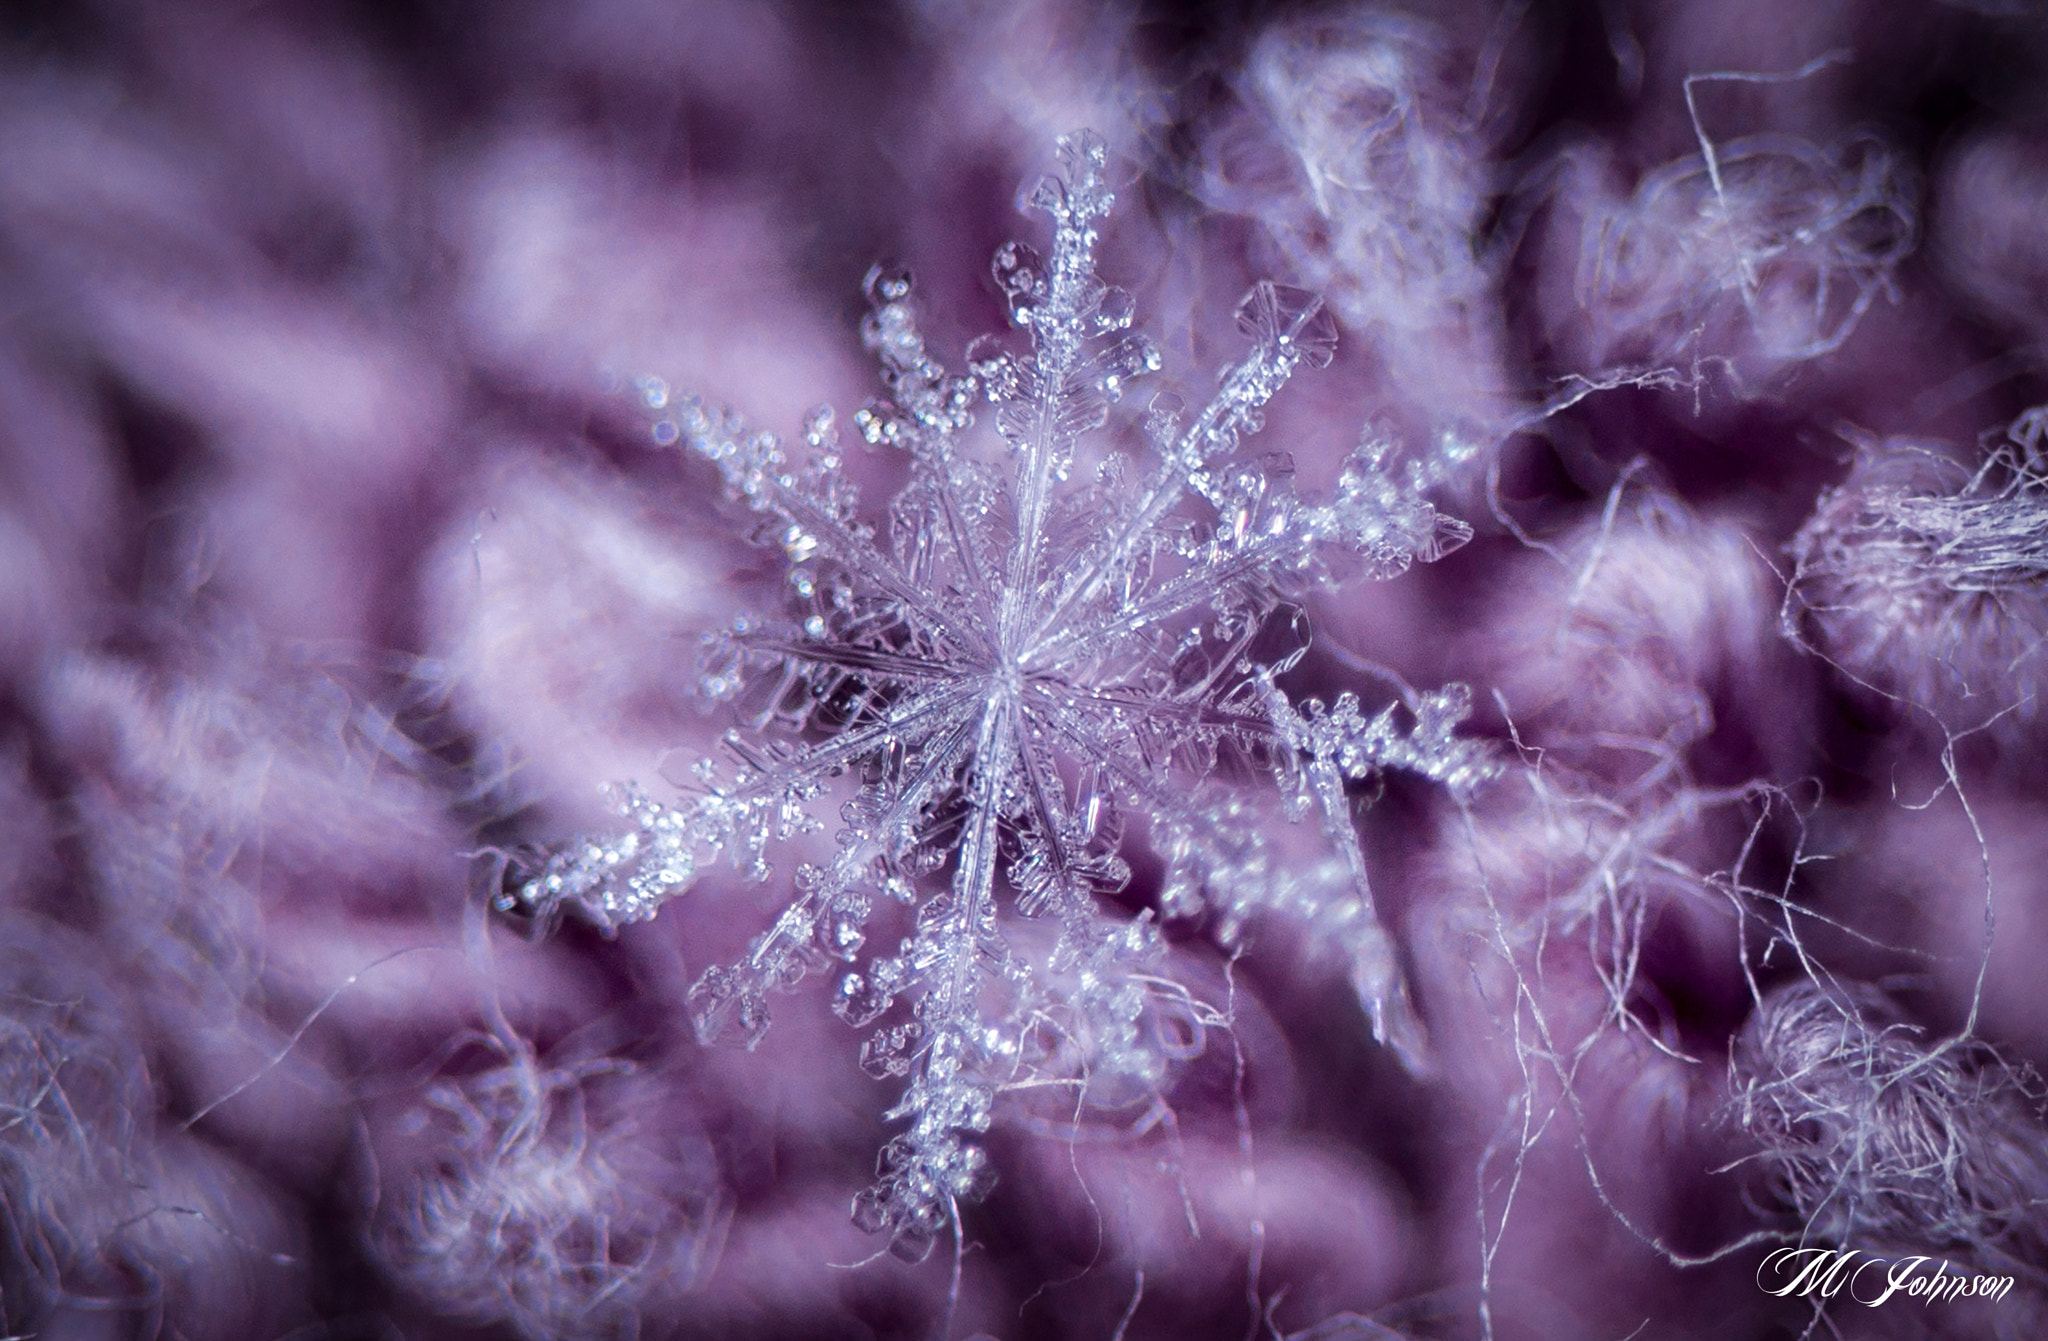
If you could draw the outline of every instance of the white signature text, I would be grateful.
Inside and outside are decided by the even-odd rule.
[[[1929,1255],[1887,1259],[1853,1249],[1813,1248],[1781,1248],[1767,1255],[1757,1272],[1757,1283],[1764,1292],[1779,1297],[1791,1296],[1833,1298],[1843,1293],[1856,1303],[1876,1308],[1897,1295],[1931,1304],[1966,1298],[2002,1299],[2014,1287],[2015,1277],[1964,1273],[1946,1261]]]

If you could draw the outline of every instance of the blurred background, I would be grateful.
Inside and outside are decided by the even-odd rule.
[[[231,2],[19,0],[0,16],[0,1333],[40,1337],[1562,1337],[2025,1336],[2040,1323],[2046,1148],[2027,1063],[2048,1064],[2048,826],[2042,822],[2048,507],[2034,406],[2048,399],[2048,19],[2024,0],[1580,0],[1382,4]],[[928,1262],[899,1263],[848,1222],[895,1101],[816,990],[790,996],[758,1052],[702,1049],[682,1022],[683,993],[774,915],[776,888],[719,880],[613,941],[576,926],[538,942],[488,918],[490,852],[603,823],[601,783],[683,778],[725,725],[695,699],[697,635],[782,598],[708,469],[656,450],[620,379],[653,374],[787,436],[822,402],[847,415],[880,389],[858,332],[870,264],[906,262],[939,360],[1006,320],[987,260],[1006,239],[1046,240],[1016,202],[1078,127],[1108,139],[1120,201],[1100,256],[1192,400],[1243,346],[1230,313],[1259,277],[1323,292],[1342,329],[1337,362],[1287,389],[1259,442],[1322,490],[1365,433],[1446,468],[1436,501],[1479,533],[1440,565],[1317,599],[1305,688],[1341,688],[1364,663],[1474,687],[1484,733],[1525,771],[1466,813],[1399,779],[1359,808],[1381,902],[1443,1062],[1418,1080],[1376,1047],[1342,974],[1277,926],[1234,966],[1198,935],[1175,941],[1175,974],[1234,1018],[1145,1122],[1059,1132],[1020,1110],[988,1135],[1000,1182]],[[1930,1171],[1857,1163],[1885,1102],[1811,1068],[1857,1050],[1766,1029],[1811,979],[1884,1039],[1976,1036],[1998,1050],[1934,1051],[1931,1127],[1964,1153]],[[1763,1246],[1676,1263],[1800,1223],[1847,1247],[1907,1247],[2022,1281],[1997,1303],[1831,1308],[1757,1288]],[[1782,1131],[1738,1097],[1796,1096]]]

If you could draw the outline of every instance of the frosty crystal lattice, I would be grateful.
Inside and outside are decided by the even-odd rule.
[[[1389,936],[1375,914],[1346,784],[1396,769],[1417,773],[1464,797],[1498,770],[1485,743],[1457,735],[1470,695],[1456,684],[1366,711],[1355,694],[1296,703],[1278,682],[1306,649],[1306,622],[1289,599],[1315,587],[1391,575],[1454,550],[1472,533],[1423,497],[1453,461],[1402,461],[1378,440],[1356,452],[1327,502],[1299,497],[1284,471],[1242,445],[1294,371],[1331,362],[1336,326],[1315,295],[1259,282],[1236,313],[1251,347],[1194,413],[1164,392],[1143,413],[1144,456],[1121,450],[1107,426],[1136,383],[1161,367],[1159,349],[1132,327],[1132,298],[1095,275],[1097,231],[1113,205],[1103,142],[1085,132],[1061,141],[1064,174],[1043,179],[1028,198],[1054,225],[1050,257],[1014,242],[997,251],[992,270],[1029,352],[989,335],[968,347],[965,374],[944,371],[917,331],[907,274],[871,271],[864,334],[889,392],[853,416],[866,445],[908,454],[909,480],[879,522],[864,520],[829,409],[813,412],[797,445],[642,378],[655,441],[711,463],[786,562],[791,609],[742,621],[706,639],[701,689],[737,712],[721,758],[696,763],[694,791],[670,803],[620,787],[621,831],[563,842],[511,877],[499,906],[549,923],[567,909],[608,932],[651,916],[720,861],[756,880],[771,879],[770,850],[838,823],[830,859],[796,864],[788,903],[738,962],[708,969],[688,994],[697,1036],[752,1045],[769,1025],[768,997],[841,962],[833,1008],[865,1029],[864,1070],[905,1082],[876,1184],[856,1199],[855,1219],[916,1259],[991,1178],[973,1134],[987,1130],[998,1095],[1025,1084],[1153,1094],[1220,1017],[1159,972],[1161,919],[1205,917],[1221,945],[1236,947],[1249,917],[1268,910],[1309,920],[1342,954],[1376,1036],[1419,1066],[1425,1046]],[[1109,900],[1130,882],[1129,845],[1149,847],[1165,873],[1136,916]],[[909,909],[910,934],[891,952],[862,957],[871,918],[892,901]],[[1318,830],[1325,861],[1285,860],[1280,816]],[[1010,933],[1023,917],[1058,928],[1049,951],[1033,951]],[[985,404],[995,432],[976,431]]]

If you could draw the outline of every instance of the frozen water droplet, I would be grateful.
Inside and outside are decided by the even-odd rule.
[[[912,1023],[877,1032],[862,1045],[859,1063],[863,1072],[876,1079],[899,1077],[908,1073],[911,1066],[911,1051],[918,1034],[918,1027]]]
[[[1012,321],[1019,325],[1029,325],[1033,319],[1032,310],[1047,294],[1043,258],[1028,245],[1013,241],[999,248],[994,255],[991,265],[991,273],[1007,299]]]
[[[1175,437],[1185,410],[1185,400],[1174,392],[1160,392],[1150,400],[1145,421],[1146,432],[1154,441],[1164,443]]]
[[[769,1026],[769,1014],[765,1000],[732,968],[714,968],[706,971],[686,996],[686,1006],[699,1041],[705,1044],[735,1044],[751,1051]]]
[[[1122,330],[1128,327],[1134,318],[1136,309],[1135,301],[1129,292],[1119,287],[1111,286],[1103,291],[1096,307],[1095,318],[1098,331],[1106,333]]]
[[[1057,177],[1047,175],[1039,179],[1027,198],[1032,207],[1057,217],[1064,216],[1067,206],[1067,191],[1064,183]]]
[[[890,1222],[890,1210],[887,1195],[882,1188],[870,1187],[857,1194],[853,1201],[852,1220],[855,1226],[868,1233],[878,1233],[888,1227]]]
[[[996,250],[991,263],[991,272],[998,286],[1009,295],[1036,293],[1040,288],[1043,274],[1043,259],[1030,245],[1012,240]]]
[[[842,909],[834,912],[829,926],[828,939],[828,949],[843,959],[851,960],[865,942],[862,920],[852,910]]]
[[[832,1003],[833,1012],[853,1027],[864,1027],[880,1017],[893,1003],[893,996],[878,989],[857,972],[848,972],[840,981]]]
[[[937,1239],[938,1228],[919,1223],[906,1225],[900,1229],[890,1245],[891,1255],[909,1264],[922,1263],[929,1258]]]
[[[1133,334],[1124,338],[1097,356],[1098,386],[1111,401],[1119,400],[1130,381],[1157,370],[1162,362],[1158,349],[1149,338]]]
[[[877,264],[870,269],[863,282],[863,291],[869,302],[877,307],[901,302],[909,296],[913,287],[913,277],[909,268],[895,264]]]
[[[835,414],[830,405],[820,405],[807,413],[803,421],[803,432],[806,439],[813,447],[822,447],[833,439],[836,425]]]

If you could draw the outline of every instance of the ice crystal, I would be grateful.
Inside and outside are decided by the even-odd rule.
[[[1225,943],[1262,909],[1306,917],[1344,954],[1376,1035],[1418,1061],[1422,1043],[1390,938],[1374,915],[1346,785],[1403,768],[1465,794],[1495,770],[1482,745],[1455,735],[1469,699],[1459,684],[1369,712],[1354,694],[1296,704],[1278,683],[1307,645],[1292,595],[1355,577],[1387,577],[1456,549],[1471,532],[1423,498],[1445,461],[1398,462],[1388,445],[1368,440],[1324,503],[1296,496],[1284,465],[1241,446],[1294,371],[1331,362],[1336,328],[1317,296],[1259,282],[1236,313],[1251,346],[1198,411],[1162,393],[1140,418],[1148,453],[1127,452],[1106,429],[1115,406],[1162,361],[1152,341],[1131,330],[1132,298],[1095,275],[1095,242],[1112,203],[1102,142],[1085,133],[1061,141],[1064,174],[1041,180],[1027,201],[1054,225],[1050,257],[1014,242],[997,251],[992,270],[1029,352],[988,335],[968,347],[966,373],[943,370],[917,331],[906,273],[871,271],[864,333],[890,393],[853,416],[866,445],[907,454],[910,477],[879,528],[862,518],[829,409],[811,415],[800,447],[643,379],[655,439],[715,464],[729,494],[759,517],[754,537],[786,557],[792,607],[782,618],[746,618],[706,641],[701,688],[738,710],[722,759],[699,762],[694,792],[673,805],[622,788],[623,832],[564,844],[509,879],[502,906],[546,921],[570,908],[606,931],[648,917],[719,861],[766,880],[771,849],[840,820],[830,858],[797,865],[790,901],[738,962],[707,970],[688,995],[698,1037],[752,1045],[768,1025],[768,997],[842,961],[833,1007],[852,1026],[877,1026],[861,1052],[868,1073],[906,1081],[876,1184],[855,1201],[855,1220],[917,1258],[991,1177],[972,1135],[987,1129],[998,1092],[1026,1085],[1074,1085],[1086,1100],[1157,1088],[1220,1018],[1155,971],[1163,949],[1157,917],[1209,916]],[[1314,819],[1329,856],[1304,863],[1245,786],[1277,784],[1288,819]],[[1154,904],[1134,917],[1106,901],[1131,881],[1125,847],[1144,843],[1165,870]],[[910,932],[892,952],[860,957],[869,933],[893,903]],[[993,406],[994,435],[974,432],[981,405]],[[1024,937],[1019,916],[1057,931]]]

